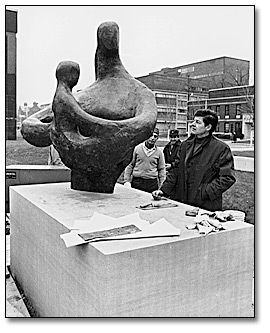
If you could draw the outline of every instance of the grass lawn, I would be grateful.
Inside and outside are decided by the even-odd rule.
[[[49,153],[49,147],[42,148],[31,145],[25,141],[21,136],[16,140],[6,140],[6,166],[19,164],[22,165],[47,165]]]
[[[254,224],[254,190],[255,186],[254,181],[254,172],[249,172],[235,170],[236,183],[232,187],[223,194],[223,210],[231,209],[244,211],[246,215],[246,222]]]
[[[254,173],[251,172],[235,171],[237,181],[223,196],[223,210],[232,209],[244,211],[246,214],[246,222],[254,224]],[[14,141],[6,141],[6,165],[22,164],[29,165],[46,165],[47,163],[49,151],[49,147],[41,148],[32,146],[19,136],[18,139]],[[233,155],[252,157],[254,156],[254,152],[246,151],[242,152],[236,151]],[[253,156],[248,154],[253,153]]]

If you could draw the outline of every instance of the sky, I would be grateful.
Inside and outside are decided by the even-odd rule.
[[[85,88],[94,82],[94,57],[97,44],[97,39],[96,35],[98,26],[104,21],[115,21],[120,27],[120,57],[124,66],[133,77],[143,76],[166,67],[174,67],[224,56],[238,58],[250,61],[250,84],[254,83],[254,6],[206,6],[175,6],[158,5],[154,6],[91,6],[48,6],[10,6],[6,8],[18,10],[17,57],[17,107],[25,102],[31,107],[35,101],[39,104],[51,103],[56,87],[55,69],[61,60],[71,60],[77,62],[80,66],[80,79],[74,90]]]

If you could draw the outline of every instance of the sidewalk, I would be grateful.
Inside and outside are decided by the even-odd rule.
[[[229,141],[223,141],[227,144],[228,144],[232,151],[254,151],[254,145],[255,144],[251,145],[248,143],[240,141],[237,141],[236,143]]]
[[[254,172],[254,167],[255,163],[254,158],[251,157],[235,156],[234,157],[235,170]],[[232,151],[254,151],[254,145],[250,145],[249,143],[243,142],[240,141],[235,143],[230,141],[225,141],[226,144],[228,144]]]
[[[245,171],[250,172],[254,172],[254,158],[247,157],[235,156],[234,157],[234,164],[235,170]]]
[[[6,235],[6,318],[23,317],[30,317],[30,316],[23,299],[22,296],[18,290],[16,285],[9,271],[10,261],[10,235]]]

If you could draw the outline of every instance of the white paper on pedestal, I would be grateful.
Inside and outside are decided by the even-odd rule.
[[[61,239],[65,242],[66,247],[76,246],[82,244],[91,243],[94,247],[96,242],[100,242],[120,240],[134,239],[158,237],[173,236],[180,236],[180,229],[176,228],[169,223],[163,218],[151,224],[147,221],[140,218],[139,213],[132,214],[118,218],[114,218],[109,216],[97,213],[94,213],[92,217],[88,217],[75,220],[71,231],[68,233],[60,235]],[[91,241],[84,241],[78,234],[84,233],[88,233],[126,226],[132,224],[133,224],[142,231],[135,233],[131,234],[119,235],[111,237],[103,238],[97,238]]]

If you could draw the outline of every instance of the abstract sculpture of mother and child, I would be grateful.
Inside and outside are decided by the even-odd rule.
[[[57,86],[52,104],[29,117],[23,122],[21,130],[24,139],[29,143],[38,147],[45,147],[53,144],[65,165],[71,169],[71,189],[105,193],[113,193],[115,184],[119,177],[131,160],[135,146],[149,138],[155,126],[157,118],[157,111],[154,94],[143,84],[131,76],[124,67],[119,57],[119,26],[114,22],[103,22],[97,30],[97,47],[95,57],[95,67],[96,81],[88,87],[73,94],[72,89],[78,82],[80,71],[79,65],[71,61],[60,62],[56,70]]]

